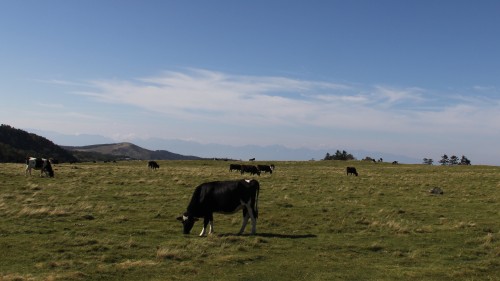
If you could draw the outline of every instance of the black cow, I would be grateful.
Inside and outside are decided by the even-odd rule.
[[[243,165],[239,164],[230,164],[229,171],[232,172],[233,170],[237,171],[241,171],[241,166]]]
[[[149,161],[148,164],[148,168],[152,169],[153,170],[159,169],[160,166],[159,165],[156,161]]]
[[[253,165],[241,165],[241,174],[248,173],[252,174],[250,175],[254,175],[256,174],[260,176],[261,173],[257,167]]]
[[[209,235],[214,232],[213,221],[213,213],[223,213],[228,214],[243,210],[243,219],[242,226],[238,234],[242,234],[245,229],[249,218],[252,222],[252,227],[251,234],[255,234],[256,230],[256,220],[258,216],[258,198],[260,185],[258,181],[254,180],[238,180],[236,181],[220,181],[204,183],[196,187],[186,211],[182,216],[176,218],[183,223],[183,234],[189,234],[195,222],[200,218],[204,218],[203,228],[200,234],[203,237],[206,233],[207,225],[210,225]]]
[[[434,188],[428,191],[432,194],[443,195],[444,193],[442,189],[438,187],[434,187]]]
[[[267,173],[268,171],[271,175],[272,174],[274,167],[274,165],[257,165],[258,170],[261,172]]]
[[[46,159],[42,158],[39,158],[29,157],[27,158],[26,159],[26,169],[25,174],[27,175],[31,175],[31,171],[32,169],[39,170],[41,171],[40,176],[43,176],[44,172],[48,177],[54,177],[54,172],[51,165],[50,161]]]
[[[354,174],[352,175],[358,176],[358,174],[355,167],[347,167],[346,169],[347,175]]]

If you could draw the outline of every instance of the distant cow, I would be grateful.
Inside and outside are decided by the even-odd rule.
[[[346,169],[347,175],[353,174],[352,175],[358,176],[358,174],[355,167],[347,167]]]
[[[434,187],[433,189],[429,190],[429,193],[434,194],[441,195],[445,194],[444,193],[442,189],[438,187]]]
[[[258,170],[261,172],[267,173],[268,171],[271,175],[273,173],[274,165],[257,165]]]
[[[31,175],[31,171],[32,169],[39,170],[41,171],[40,176],[42,177],[45,172],[46,176],[50,177],[54,177],[54,172],[51,165],[50,161],[46,159],[42,158],[39,158],[29,157],[27,158],[26,159],[26,169],[25,174],[27,175]]]
[[[232,170],[237,171],[241,171],[241,166],[243,165],[239,164],[230,164],[229,169],[230,172],[234,171]]]
[[[148,164],[148,168],[152,169],[153,170],[159,169],[160,166],[159,165],[156,161],[149,161]]]
[[[257,167],[253,165],[241,165],[241,174],[248,173],[252,174],[250,175],[254,175],[256,174],[260,176],[261,173]]]
[[[400,163],[398,161],[394,161],[393,160],[392,164],[396,165]]]
[[[238,234],[243,234],[249,219],[251,219],[252,225],[251,235],[256,233],[256,220],[258,216],[258,208],[259,182],[255,180],[238,180],[236,181],[220,181],[204,183],[196,187],[186,211],[182,216],[176,218],[183,223],[183,234],[189,234],[195,222],[200,218],[204,218],[203,228],[199,236],[204,236],[206,233],[207,225],[210,225],[209,235],[214,232],[213,219],[213,213],[223,213],[228,214],[243,210],[243,219],[242,226]]]
[[[251,159],[248,160],[250,161],[255,161],[255,158],[251,158]]]

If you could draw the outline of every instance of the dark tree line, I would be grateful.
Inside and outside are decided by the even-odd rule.
[[[463,156],[460,158],[454,155],[450,157],[447,156],[449,155],[444,154],[438,162],[440,164],[445,166],[464,165],[471,165],[471,161],[465,156],[461,155]],[[424,158],[423,160],[423,164],[431,165],[435,162],[434,161],[433,159]]]
[[[330,155],[328,152],[323,160],[354,160],[356,159],[353,155],[348,153],[344,150],[342,152],[339,150],[338,149],[334,155]]]

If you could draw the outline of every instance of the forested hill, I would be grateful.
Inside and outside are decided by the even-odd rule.
[[[51,141],[38,135],[14,128],[8,125],[2,124],[0,127],[0,162],[16,162],[20,163],[25,161],[26,157],[30,156],[35,157],[53,158],[63,162],[72,162],[77,160],[70,152],[55,144]]]

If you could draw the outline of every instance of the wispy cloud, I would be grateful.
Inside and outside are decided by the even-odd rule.
[[[63,109],[65,106],[63,104],[57,103],[46,103],[38,102],[37,105],[43,108],[54,109]]]
[[[88,84],[78,82],[65,80],[57,79],[51,79],[47,80],[35,79],[34,81],[41,83],[57,85],[68,86],[85,86]]]
[[[426,101],[422,94],[426,91],[420,88],[411,88],[399,89],[376,85],[378,86],[374,86],[373,99],[374,103],[387,107],[405,103],[412,103],[414,107],[418,107],[418,104]]]
[[[458,130],[469,124],[471,129],[478,130],[472,125],[478,122],[484,122],[499,105],[492,103],[485,104],[476,99],[475,103],[465,102],[458,96],[436,97],[436,93],[415,87],[398,89],[399,88],[377,85],[360,87],[359,85],[339,84],[321,81],[309,81],[280,77],[268,77],[236,75],[200,69],[190,69],[186,71],[168,71],[153,77],[140,78],[133,80],[106,80],[92,81],[89,85],[93,90],[81,93],[102,102],[130,105],[183,120],[195,122],[201,120],[227,124],[251,126],[270,126],[283,125],[292,127],[301,126],[314,126],[330,128],[353,128],[377,131],[409,132],[414,130],[429,131],[438,131],[440,126],[446,126]],[[493,109],[488,111],[484,107]]]

